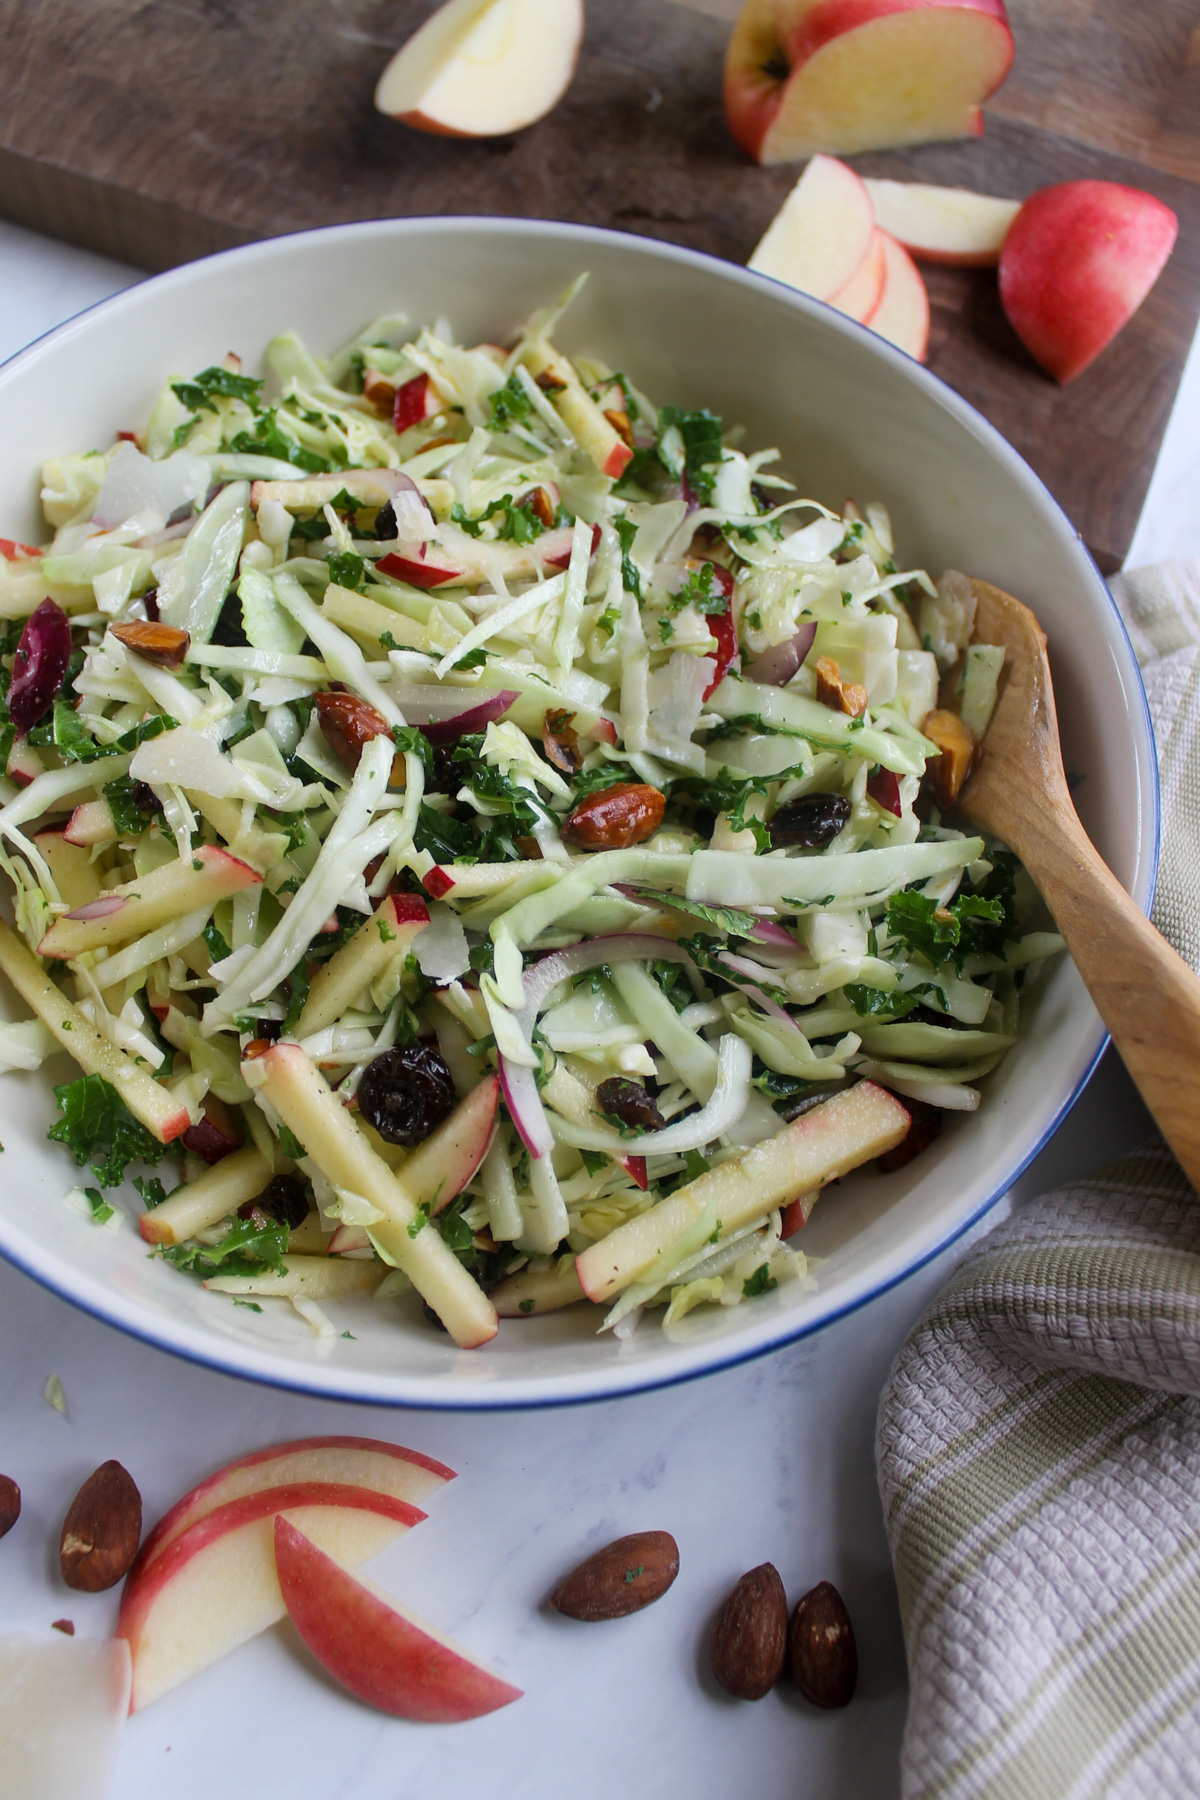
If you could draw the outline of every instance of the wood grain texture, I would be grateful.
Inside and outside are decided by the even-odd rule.
[[[959,812],[1015,849],[1044,897],[1075,964],[1139,1091],[1194,1185],[1200,1190],[1200,979],[1147,920],[1104,863],[1078,820],[1064,775],[1045,638],[1033,614],[1018,601],[983,582],[973,582],[978,604],[974,633],[976,642],[1003,645],[1007,652],[1004,683],[978,767],[959,797]]]
[[[567,97],[550,117],[517,137],[478,143],[424,137],[372,112],[372,86],[389,55],[429,12],[424,0],[220,0],[12,0],[0,10],[0,210],[11,218],[153,269],[258,238],[345,220],[443,212],[555,217],[661,237],[743,263],[796,178],[794,169],[757,170],[738,153],[725,128],[720,97],[724,47],[738,0],[592,0],[581,68]],[[1200,308],[1200,0],[1011,0],[1018,51],[1012,75],[989,108],[985,139],[857,158],[863,172],[951,182],[1017,198],[1052,181],[1098,176],[1149,188],[1181,215],[1181,239],[1164,275],[1134,321],[1094,366],[1064,391],[1034,366],[1002,315],[992,271],[928,269],[933,319],[929,365],[989,417],[1044,477],[1106,570],[1118,565],[1133,533]]]

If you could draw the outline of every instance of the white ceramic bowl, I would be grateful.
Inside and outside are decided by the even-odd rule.
[[[125,292],[53,332],[0,370],[0,531],[38,542],[37,472],[45,456],[111,442],[115,429],[141,425],[165,376],[190,374],[237,349],[250,369],[275,331],[294,327],[317,351],[329,351],[372,317],[402,308],[416,324],[446,316],[463,340],[506,340],[527,313],[553,299],[581,269],[592,277],[557,334],[567,350],[588,350],[626,370],[661,402],[712,407],[758,446],[776,444],[800,489],[836,506],[848,494],[887,503],[907,566],[960,567],[1022,597],[1049,632],[1068,768],[1085,777],[1077,793],[1086,825],[1115,872],[1143,906],[1152,893],[1157,847],[1157,784],[1150,726],[1136,665],[1110,597],[1077,535],[1037,478],[977,413],[914,362],[840,315],[760,276],[658,242],[552,223],[461,219],[384,221],[277,239],[186,266]],[[863,1303],[935,1254],[998,1198],[1051,1134],[1085,1081],[1103,1045],[1103,1029],[1072,966],[1061,960],[1023,1020],[1022,1039],[987,1085],[981,1111],[953,1122],[936,1147],[903,1173],[849,1179],[819,1205],[802,1245],[820,1263],[814,1279],[728,1311],[701,1309],[668,1335],[649,1323],[626,1343],[598,1337],[590,1310],[506,1323],[491,1346],[463,1353],[414,1313],[368,1302],[335,1310],[354,1338],[321,1342],[282,1304],[247,1313],[148,1256],[135,1230],[103,1231],[62,1204],[73,1173],[65,1152],[45,1142],[55,1111],[50,1081],[72,1078],[64,1058],[35,1075],[7,1075],[0,1084],[0,1250],[61,1295],[133,1334],[199,1362],[259,1380],[362,1401],[453,1407],[560,1403],[609,1396],[690,1377],[768,1351]]]

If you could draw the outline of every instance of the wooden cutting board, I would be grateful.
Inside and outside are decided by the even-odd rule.
[[[425,0],[54,0],[12,0],[0,10],[0,211],[20,222],[155,270],[254,239],[331,222],[406,214],[483,213],[565,218],[665,238],[743,263],[798,172],[756,169],[736,150],[724,126],[720,97],[723,50],[739,0],[590,0],[587,40],[574,86],[553,115],[516,138],[476,143],[424,137],[373,113],[372,86],[390,54],[429,12]],[[950,182],[1018,198],[1049,182],[1097,176],[1151,189],[1180,214],[1181,238],[1167,270],[1134,321],[1091,369],[1064,391],[1036,368],[1002,316],[993,271],[928,270],[933,316],[929,365],[986,414],[1043,476],[1107,571],[1119,565],[1131,539],[1200,310],[1200,0],[1008,0],[1018,48],[1014,71],[990,107],[984,139],[857,159],[863,172]]]

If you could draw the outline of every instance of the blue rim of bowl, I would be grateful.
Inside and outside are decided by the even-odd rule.
[[[613,242],[774,293],[796,309],[870,344],[872,351],[900,368],[1039,490],[1069,529],[1115,618],[1141,705],[1141,723],[1151,751],[1149,762],[1152,803],[1148,845],[1137,845],[1139,858],[1146,853],[1144,911],[1149,914],[1155,893],[1161,849],[1161,793],[1149,705],[1130,637],[1114,598],[1086,544],[1044,482],[989,421],[939,377],[894,346],[832,308],[783,284],[708,254],[636,234],[565,222],[466,215],[418,217],[365,221],[322,227],[240,246],[137,281],[60,322],[0,364],[0,374],[21,363],[52,338],[67,334],[96,311],[117,309],[151,285],[162,289],[183,281],[196,266],[253,261],[297,240],[397,234],[435,224],[452,235],[480,232],[560,238],[564,230],[581,241]],[[756,1361],[847,1317],[919,1272],[967,1233],[999,1202],[1055,1135],[1093,1075],[1110,1039],[1101,1027],[1090,1061],[1035,1143],[986,1199],[905,1267],[817,1317],[771,1334],[766,1341],[707,1355],[702,1366],[655,1375],[649,1368],[628,1384],[563,1396],[492,1392],[485,1397],[382,1395],[339,1385],[336,1392],[295,1375],[247,1369],[225,1359],[182,1346],[56,1284],[55,1279],[1,1244],[3,1258],[57,1297],[137,1341],[208,1370],[283,1391],[302,1393],[318,1399],[384,1408],[445,1412],[526,1411],[603,1403],[696,1380]]]

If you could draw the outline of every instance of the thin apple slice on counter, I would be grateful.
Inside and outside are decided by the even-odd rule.
[[[273,1488],[301,1483],[333,1483],[370,1490],[420,1507],[456,1475],[442,1463],[406,1447],[379,1440],[349,1436],[319,1436],[266,1447],[230,1462],[184,1495],[147,1536],[139,1554],[139,1567],[145,1568],[171,1543],[199,1520],[231,1502]]]
[[[127,1644],[61,1636],[45,1641],[23,1636],[0,1638],[0,1793],[8,1800],[107,1800],[129,1709],[131,1670]]]
[[[1006,235],[1021,207],[1021,202],[976,193],[971,190],[866,177],[865,184],[873,204],[877,225],[920,260],[956,265],[983,266],[997,264]]]
[[[294,1482],[241,1495],[196,1520],[148,1561],[143,1551],[127,1579],[115,1634],[129,1644],[133,1666],[132,1712],[138,1710],[278,1621],[286,1610],[276,1577],[273,1550],[273,1520],[285,1511],[310,1538],[352,1567],[368,1559],[426,1516],[410,1503],[370,1489],[329,1482]]]
[[[846,283],[829,297],[829,304],[847,316],[862,324],[870,324],[883,296],[887,272],[886,249],[882,232],[876,229],[872,234],[868,250],[861,263]]]
[[[415,1191],[408,1170],[437,1143],[479,1091],[492,1089],[488,1097],[495,1118],[495,1078],[484,1081],[399,1172],[390,1170],[303,1050],[296,1045],[278,1042],[258,1058],[243,1061],[243,1075],[273,1107],[332,1185],[362,1196],[385,1217],[372,1230],[378,1244],[386,1231],[390,1257],[402,1268],[461,1348],[475,1347],[491,1339],[498,1329],[495,1309],[434,1228],[426,1226],[422,1202],[431,1207],[439,1200],[437,1181],[444,1181],[443,1192],[452,1187],[457,1170],[443,1166],[427,1195]],[[473,1134],[464,1134],[463,1164],[478,1151],[471,1173],[486,1149]]]
[[[595,1301],[608,1300],[633,1281],[646,1279],[655,1267],[670,1268],[670,1253],[709,1208],[714,1208],[722,1239],[793,1199],[822,1186],[899,1144],[910,1126],[910,1113],[894,1095],[870,1081],[863,1081],[807,1112],[769,1138],[701,1176],[611,1233],[576,1257],[576,1271],[585,1295]]]
[[[575,71],[584,25],[583,0],[447,0],[395,54],[376,86],[376,109],[416,129],[439,135],[475,138],[506,135],[530,125],[550,111],[566,92]]]
[[[244,862],[217,846],[202,846],[187,858],[179,858],[108,892],[88,906],[57,920],[38,945],[39,956],[66,961],[87,951],[127,942],[187,913],[215,905],[217,901],[262,881],[262,876]]]
[[[868,327],[920,362],[924,362],[927,353],[930,319],[928,293],[919,271],[906,250],[886,233],[880,233],[884,241],[886,275],[883,293]]]
[[[868,193],[860,177],[849,166],[830,156],[814,155],[749,260],[749,269],[767,275],[824,301],[845,287],[873,249],[874,217]]]
[[[104,1037],[76,1006],[65,997],[19,937],[0,920],[0,967],[15,989],[65,1048],[86,1075],[98,1075],[115,1087],[126,1107],[162,1143],[170,1143],[189,1128],[191,1121],[187,1107],[170,1090],[156,1081],[139,1062]]]
[[[522,1697],[523,1692],[475,1660],[465,1650],[366,1581],[355,1577],[304,1535],[289,1518],[280,1515],[274,1523],[274,1551],[278,1580],[289,1615],[306,1646],[331,1675],[359,1699],[394,1716],[427,1723],[454,1723],[483,1716]]]
[[[1178,232],[1177,214],[1151,194],[1112,182],[1083,180],[1040,189],[1024,203],[1005,240],[999,268],[1000,298],[1010,321],[1031,355],[1061,383],[1072,381],[1104,350],[1145,300],[1171,254]]]
[[[1002,84],[1012,62],[1013,40],[1003,0],[747,0],[730,39],[725,66],[725,111],[734,139],[760,164],[794,161],[817,152],[841,154],[982,134],[981,103]]]

